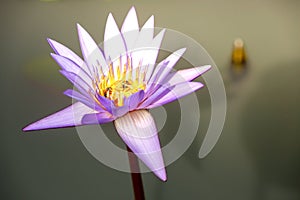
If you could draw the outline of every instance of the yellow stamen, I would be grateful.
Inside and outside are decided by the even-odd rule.
[[[97,94],[105,97],[113,101],[116,106],[124,106],[124,99],[137,92],[145,89],[144,76],[145,78],[145,72],[140,74],[140,68],[141,63],[140,62],[135,71],[136,75],[134,80],[132,76],[133,68],[132,63],[130,57],[127,57],[127,62],[123,66],[123,70],[121,72],[121,61],[119,58],[119,66],[113,66],[112,62],[109,65],[108,75],[107,73],[105,76],[101,69],[100,73],[99,71],[99,76],[94,78],[93,86]],[[93,97],[99,105],[100,103],[94,95]],[[115,73],[113,68],[116,67]]]

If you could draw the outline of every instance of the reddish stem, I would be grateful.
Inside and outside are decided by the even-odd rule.
[[[132,153],[131,149],[127,146],[127,148],[129,160],[131,172],[131,176],[134,193],[135,200],[145,200],[143,186],[141,175],[140,171],[138,160],[137,156],[133,153]]]

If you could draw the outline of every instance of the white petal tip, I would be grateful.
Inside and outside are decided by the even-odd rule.
[[[129,113],[115,120],[115,126],[119,135],[136,156],[159,178],[164,181],[167,179],[165,169],[164,163],[157,131],[154,120],[149,112],[145,110],[137,110]]]
[[[85,32],[86,32],[84,28],[78,23],[76,24],[77,30],[79,37],[81,37],[81,34]]]
[[[143,29],[153,29],[154,27],[154,15],[150,16],[149,18],[145,23],[142,28]]]
[[[159,34],[164,34],[166,32],[166,28],[163,28],[160,32]]]
[[[148,23],[153,24],[154,22],[154,15],[151,15],[148,19],[145,24],[148,22]]]
[[[182,55],[186,50],[188,48],[182,48],[177,51],[177,52]]]
[[[50,53],[50,56],[55,59],[58,55],[54,53]]]
[[[113,13],[109,13],[108,18],[109,19],[114,19],[113,15],[111,14]]]
[[[206,65],[198,67],[200,68],[205,72],[211,69],[213,67],[210,65]]]
[[[77,26],[77,30],[80,36],[81,33],[87,33],[87,31],[78,23],[75,25]]]
[[[54,39],[48,38],[46,39],[49,44],[53,43],[54,42],[56,41],[52,40]]]
[[[152,172],[161,180],[165,182],[167,181],[167,177],[165,168],[162,168],[162,169],[155,171]]]
[[[136,13],[136,10],[134,6],[132,6],[129,11],[129,13],[134,12]]]
[[[76,23],[77,29],[81,29],[83,27],[78,23]]]

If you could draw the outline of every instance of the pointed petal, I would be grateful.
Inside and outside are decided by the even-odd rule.
[[[141,90],[138,92],[133,94],[124,101],[128,104],[129,108],[129,111],[131,111],[137,108],[138,105],[144,97],[144,92],[145,91]]]
[[[127,113],[129,112],[129,108],[127,102],[124,102],[124,105],[120,107],[118,107],[114,106],[112,110],[112,112],[113,116],[117,118],[117,117],[121,117]]]
[[[135,48],[146,47],[150,44],[153,38],[154,28],[154,16],[152,15],[146,22],[141,29],[141,31],[140,31],[137,43],[135,44]]]
[[[146,73],[145,80],[148,81],[153,71],[156,61],[160,47],[165,31],[165,29],[164,29],[160,32],[159,32],[157,36],[147,44],[144,40],[141,40],[140,43],[141,44],[137,43],[133,52],[132,53],[133,61],[133,66],[135,67],[139,65],[139,63],[141,64],[142,68],[143,68],[147,67],[147,71]],[[141,72],[143,71],[142,69]]]
[[[163,85],[161,86],[152,94],[145,99],[139,106],[140,109],[145,108],[149,105],[152,104],[152,103],[157,101],[162,98],[170,92],[174,87],[175,86],[169,87],[167,85]]]
[[[82,119],[82,124],[86,125],[93,124],[102,124],[111,122],[115,119],[110,113],[106,112],[99,112],[101,113],[97,113],[89,114],[85,115]]]
[[[198,82],[184,82],[182,83],[177,85],[168,93],[163,97],[162,98],[146,107],[148,109],[153,108],[169,103],[173,101],[189,94],[203,87],[203,84]]]
[[[62,56],[51,53],[51,55],[56,62],[61,66],[63,70],[74,73],[75,74],[80,77],[86,82],[90,85],[92,85],[92,79],[90,75],[81,68],[75,63],[67,58],[63,57]]]
[[[85,82],[82,78],[71,72],[66,71],[62,70],[60,70],[60,73],[66,77],[86,98],[90,98],[89,92],[91,92],[93,93],[94,91],[89,84]]]
[[[121,117],[130,111],[135,110],[139,103],[140,103],[144,96],[144,91],[142,90],[139,91],[133,94],[124,100],[124,105],[120,107],[118,107],[114,105],[111,106],[112,109],[111,110],[112,115],[116,118]]]
[[[142,90],[139,91],[133,94],[127,98],[124,99],[124,105],[121,107],[116,107],[116,106],[112,109],[112,113],[115,118],[121,117],[126,114],[130,111],[135,110],[139,104],[142,100],[144,96],[144,91]]]
[[[75,63],[87,73],[89,73],[90,76],[90,70],[89,70],[85,62],[76,54],[68,48],[65,46],[49,38],[47,40],[50,45],[55,52],[55,53],[71,60]]]
[[[137,39],[139,34],[139,26],[136,11],[134,7],[132,7],[128,13],[124,21],[122,26],[121,31],[123,35],[126,45],[128,51],[132,50]]]
[[[107,19],[104,36],[104,51],[106,59],[109,60],[113,61],[115,60],[125,53],[126,53],[126,49],[123,38],[122,37],[118,27],[111,13],[110,13]]]
[[[112,111],[115,107],[113,101],[104,97],[100,95],[98,95],[97,98],[106,111],[107,111],[112,114]]]
[[[92,38],[85,29],[78,24],[77,25],[78,33],[81,49],[84,59],[86,62],[88,66],[91,73],[91,74],[95,74],[95,72],[103,71],[105,74],[108,70],[108,67],[106,61],[106,60],[101,50]]]
[[[68,107],[57,112],[51,115],[31,124],[22,129],[25,131],[38,130],[45,129],[67,127],[83,125],[82,122],[82,118],[84,115],[96,112],[96,111],[79,102],[77,102]]]
[[[157,131],[154,120],[149,112],[145,110],[138,110],[129,113],[120,118],[115,120],[115,126],[119,135],[130,149],[138,156],[138,158],[142,160],[150,170],[154,172],[161,180],[166,181],[167,177],[166,176],[165,167],[161,150],[160,143],[158,136]]]
[[[89,99],[80,93],[74,90],[68,89],[64,92],[65,95],[74,99],[81,102],[82,103],[86,105],[92,109],[99,111],[104,111],[94,100],[90,99]]]
[[[168,84],[173,85],[179,84],[179,83],[191,81],[195,79],[210,69],[211,67],[210,65],[207,65],[203,66],[192,68],[180,70],[176,72],[169,75],[170,77],[169,81],[168,79]]]
[[[151,48],[146,52],[147,54],[145,62],[145,64],[151,64],[148,67],[147,73],[145,79],[147,82],[151,76],[152,73],[155,65],[156,63],[157,58],[160,48],[162,40],[164,36],[166,30],[164,28],[162,31],[157,34],[157,35],[153,40],[150,46]]]
[[[158,65],[152,75],[149,81],[151,83],[155,83],[155,85],[159,85],[163,82],[167,75],[169,75],[170,71],[172,70],[174,66],[181,57],[185,51],[186,49],[185,47],[174,52],[160,63],[168,62],[167,66],[166,66],[163,68],[164,65]]]
[[[148,80],[147,86],[145,90],[145,97],[149,97],[152,94],[160,88],[158,87],[156,87],[156,82],[152,82],[152,80]],[[159,68],[159,71],[157,72],[158,74],[162,72],[164,68],[168,65],[168,62],[159,62],[161,63],[157,64],[156,68]],[[160,85],[163,86],[163,85],[164,84]]]
[[[64,93],[65,95],[81,102],[86,105],[90,107],[92,106],[91,102],[89,102],[89,101],[85,96],[80,93],[76,91],[71,89],[67,89]]]
[[[146,29],[142,29],[136,42],[132,54],[134,58],[133,61],[133,66],[137,66],[137,65],[141,60],[142,62],[143,60],[142,65],[143,66],[151,65],[152,68],[148,69],[150,73],[147,73],[146,78],[147,81],[148,79],[151,74],[153,70],[153,67],[156,62],[157,57],[161,44],[163,38],[166,30],[164,29],[158,33],[154,39],[153,38],[153,33],[154,27]]]

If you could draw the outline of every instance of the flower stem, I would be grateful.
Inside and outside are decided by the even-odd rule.
[[[135,200],[145,200],[143,186],[141,175],[139,165],[137,156],[133,153],[132,153],[131,149],[127,146],[128,155],[131,172],[131,176],[134,193]]]

